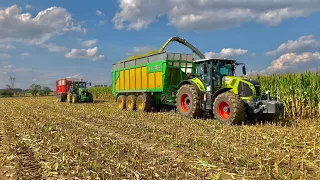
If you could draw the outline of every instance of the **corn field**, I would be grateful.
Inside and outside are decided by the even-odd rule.
[[[312,118],[320,116],[320,69],[319,71],[313,72],[308,71],[303,73],[296,74],[290,73],[283,74],[261,75],[252,76],[251,78],[258,80],[261,84],[261,92],[265,92],[266,90],[270,90],[272,96],[285,104],[285,116],[291,118],[304,118],[308,117]]]
[[[28,97],[24,98],[6,98],[0,99],[0,175],[1,179],[260,179],[320,179],[320,136],[319,132],[320,121],[308,120],[295,121],[290,124],[264,124],[233,126],[225,126],[213,120],[201,120],[185,118],[174,112],[154,112],[150,113],[123,111],[116,109],[117,105],[113,99],[97,100],[93,104],[83,103],[75,104],[56,102],[55,97]]]
[[[174,112],[150,112],[150,113],[123,111],[116,109],[117,105],[111,93],[111,89],[106,87],[96,87],[88,89],[95,95],[95,102],[91,104],[83,103],[75,104],[56,102],[55,97],[32,97],[0,98],[0,179],[260,179],[320,179],[320,142],[319,97],[319,83],[320,71],[312,73],[272,75],[268,76],[257,75],[252,78],[261,82],[262,92],[269,89],[273,96],[286,104],[286,116],[304,118],[298,121],[292,121],[276,123],[265,123],[236,126],[225,126],[213,120],[187,119]]]

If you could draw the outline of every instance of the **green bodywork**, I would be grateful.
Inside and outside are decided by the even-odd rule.
[[[258,96],[255,88],[253,84],[244,80],[244,78],[232,76],[224,76],[226,80],[224,81],[222,81],[222,86],[217,89],[227,89],[237,95],[239,95],[238,90],[239,83],[242,82],[248,85],[252,91],[254,95],[246,97],[241,96],[240,98],[245,101],[247,101],[254,97],[256,97]],[[198,78],[194,78],[189,80],[188,80],[191,84],[195,84],[199,91],[203,93],[206,93],[205,84]]]

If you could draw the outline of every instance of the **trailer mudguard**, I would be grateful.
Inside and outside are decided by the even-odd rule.
[[[187,84],[191,84],[195,86],[196,88],[197,86],[197,90],[200,94],[200,92],[205,93],[206,91],[205,87],[203,83],[200,79],[196,77],[196,78],[185,80],[180,83],[178,87],[178,90],[182,85]]]

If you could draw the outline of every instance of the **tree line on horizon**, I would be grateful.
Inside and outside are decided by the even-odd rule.
[[[46,86],[42,86],[38,84],[32,84],[26,89],[19,88],[15,88],[14,86],[16,79],[15,77],[11,77],[9,78],[10,84],[7,84],[5,89],[0,89],[0,96],[5,97],[13,97],[14,95],[19,96],[25,96],[29,93],[33,96],[47,96],[52,92],[53,92],[50,88]]]

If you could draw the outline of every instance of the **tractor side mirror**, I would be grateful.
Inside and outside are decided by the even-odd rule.
[[[242,67],[242,71],[245,76],[246,74],[246,68],[244,64]]]
[[[91,86],[91,82],[90,81],[89,86]]]

